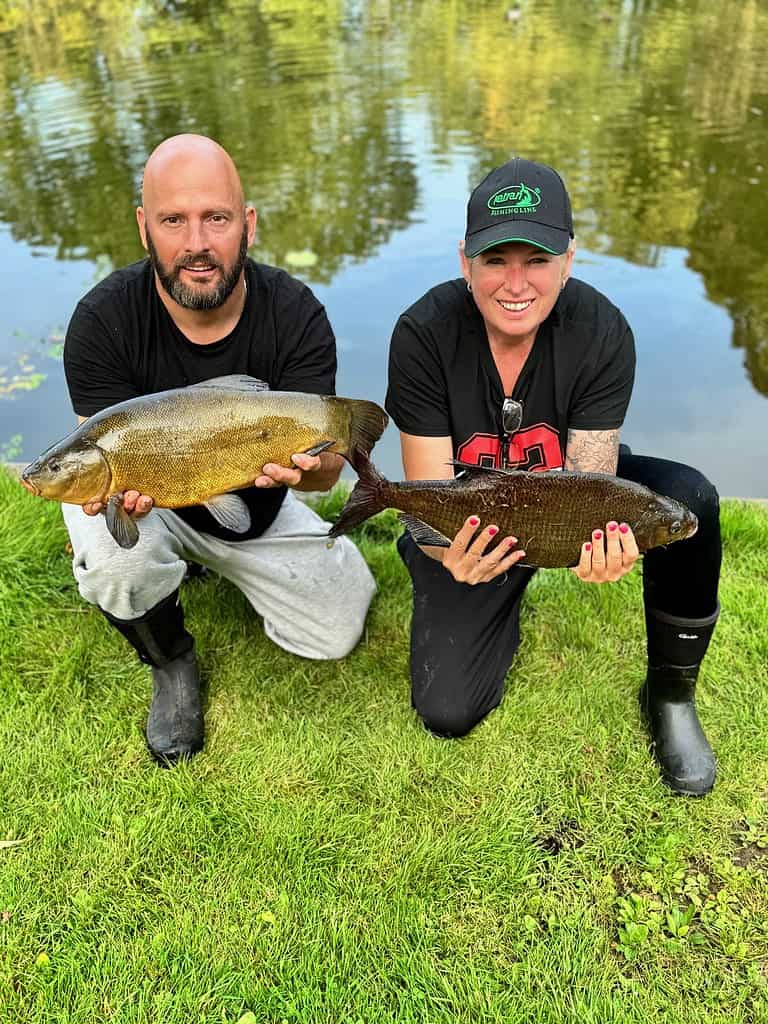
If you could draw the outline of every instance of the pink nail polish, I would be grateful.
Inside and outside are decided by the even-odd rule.
[[[629,530],[629,528],[627,524],[621,524],[619,528],[622,533],[626,534]]]
[[[595,530],[593,536],[594,540],[601,540],[603,536],[602,531],[598,530],[596,532]]]
[[[587,542],[584,546],[586,551],[591,551],[592,547],[591,543]]]
[[[473,516],[469,518],[469,522],[472,527],[477,526],[479,523],[479,518]]]
[[[495,526],[491,526],[488,528],[488,532],[490,536],[495,536],[498,532],[498,528]]]
[[[608,525],[608,529],[612,532],[616,530],[618,525],[614,522]]]

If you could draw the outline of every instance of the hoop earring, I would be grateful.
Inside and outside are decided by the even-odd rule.
[[[472,293],[472,289],[471,284],[468,280],[466,283],[466,284],[468,292]]]

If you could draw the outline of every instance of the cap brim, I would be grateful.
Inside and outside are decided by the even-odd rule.
[[[467,257],[471,258],[492,247],[511,242],[527,243],[559,256],[567,251],[571,236],[567,230],[558,229],[531,221],[517,220],[513,222],[507,221],[467,236],[465,242],[464,252]]]

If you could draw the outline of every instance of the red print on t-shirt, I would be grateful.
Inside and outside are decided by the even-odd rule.
[[[546,424],[538,424],[517,432],[510,443],[507,468],[530,471],[542,471],[560,469],[563,465],[558,432]],[[457,460],[489,468],[502,468],[501,440],[495,434],[475,433],[457,449]]]

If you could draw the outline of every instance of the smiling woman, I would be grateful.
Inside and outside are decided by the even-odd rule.
[[[698,518],[699,529],[671,547],[649,551],[645,557],[644,592],[649,661],[641,698],[663,778],[676,792],[702,796],[714,785],[715,760],[697,718],[694,696],[696,676],[717,620],[720,543],[717,496],[712,485],[693,468],[620,450],[619,435],[632,390],[635,363],[633,334],[620,310],[588,283],[570,278],[574,247],[570,201],[562,179],[552,167],[517,158],[491,171],[472,192],[467,209],[467,228],[460,254],[463,279],[436,285],[401,315],[392,337],[387,408],[400,430],[405,469],[409,480],[439,478],[452,456],[477,483],[474,496],[443,531],[442,546],[422,529],[431,513],[410,523],[398,545],[415,587],[411,639],[412,702],[429,730],[446,738],[465,735],[502,700],[505,678],[519,642],[520,602],[532,572],[525,564],[547,565],[531,555],[542,534],[551,537],[573,519],[567,496],[592,473],[596,482],[614,475],[676,499]],[[595,523],[579,528],[578,563],[572,569],[583,583],[611,584],[631,572],[639,556],[635,525],[642,541],[642,517],[632,517],[610,499]],[[555,486],[562,496],[553,523],[539,528],[524,525],[541,498],[488,503],[482,486],[529,476],[515,471],[551,471],[566,468],[577,473],[544,473],[539,484]],[[441,490],[453,493],[455,481],[440,483]]]

